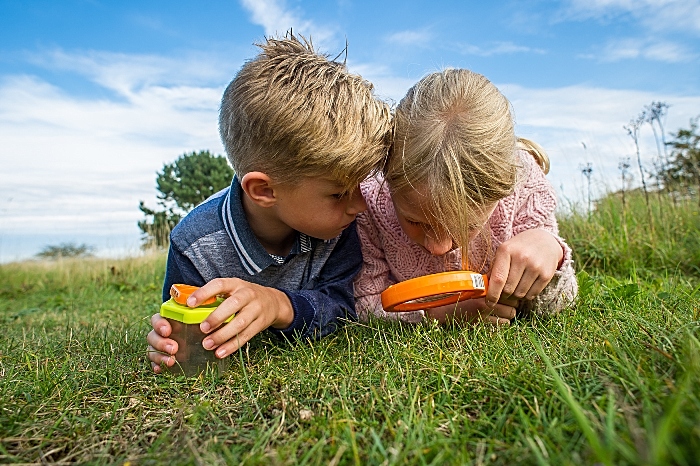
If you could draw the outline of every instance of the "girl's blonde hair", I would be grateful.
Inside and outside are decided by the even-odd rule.
[[[470,219],[476,214],[482,214],[496,202],[513,192],[517,177],[518,163],[515,153],[517,139],[514,133],[514,125],[509,102],[495,86],[482,75],[463,69],[447,69],[426,76],[410,89],[395,111],[394,143],[384,169],[385,178],[392,192],[397,193],[420,186],[425,193],[432,212],[424,213],[445,229],[459,246],[466,247],[470,237]]]
[[[519,137],[517,141],[517,148],[523,150],[527,151],[534,158],[537,163],[542,169],[545,174],[548,174],[550,169],[550,161],[548,156],[546,152],[540,145],[533,141],[525,138]]]

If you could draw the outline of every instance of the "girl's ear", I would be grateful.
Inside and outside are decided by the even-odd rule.
[[[269,176],[261,172],[250,172],[245,174],[241,180],[242,189],[255,204],[261,207],[271,207],[276,204],[276,199],[274,191],[272,187],[272,182]]]

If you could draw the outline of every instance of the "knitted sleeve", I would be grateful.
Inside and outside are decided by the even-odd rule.
[[[380,296],[381,292],[392,284],[389,267],[386,261],[383,250],[378,242],[378,231],[371,221],[367,212],[363,212],[357,216],[357,226],[362,250],[363,262],[361,269],[354,282],[354,290],[356,302],[356,311],[361,321],[367,321],[369,314],[373,314],[378,310],[382,308]]]
[[[384,249],[383,240],[385,231],[381,231],[378,215],[382,215],[383,209],[378,205],[382,202],[391,201],[382,197],[377,188],[377,184],[373,182],[361,185],[369,209],[357,216],[357,230],[362,250],[363,262],[361,269],[354,282],[354,291],[356,303],[356,312],[360,321],[367,321],[370,315],[386,320],[401,320],[407,322],[420,322],[423,318],[423,311],[395,313],[388,313],[384,311],[381,302],[381,293],[388,287],[398,281],[393,275]]]
[[[554,189],[546,178],[544,173],[531,155],[523,151],[519,152],[522,168],[519,174],[518,186],[516,190],[518,201],[518,206],[513,218],[513,236],[530,229],[539,228],[544,229],[555,235],[558,235],[558,226],[555,216],[556,204],[556,197]]]

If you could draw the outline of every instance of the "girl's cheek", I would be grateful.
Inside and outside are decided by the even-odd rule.
[[[413,241],[417,243],[422,245],[424,241],[425,234],[422,228],[410,226],[408,231],[404,229],[407,235]]]

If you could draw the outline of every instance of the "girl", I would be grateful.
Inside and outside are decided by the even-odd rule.
[[[394,142],[382,174],[364,181],[361,187],[369,208],[356,219],[365,262],[354,283],[357,314],[364,321],[371,315],[417,322],[428,316],[441,322],[482,320],[507,325],[518,311],[545,314],[557,313],[576,299],[577,287],[570,248],[559,235],[554,213],[556,205],[554,190],[545,177],[550,165],[546,153],[535,143],[515,136],[509,102],[489,80],[479,74],[463,69],[448,69],[427,76],[410,89],[396,109]],[[458,269],[467,269],[490,274],[487,297],[429,310],[388,314],[382,310],[380,295],[389,285],[422,275]]]

